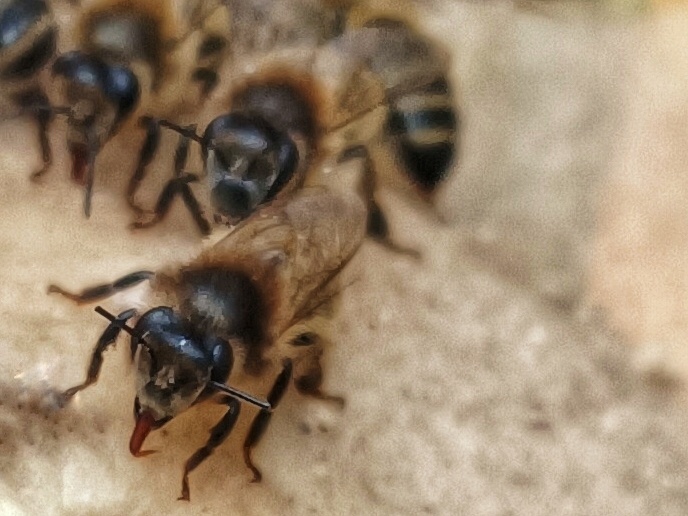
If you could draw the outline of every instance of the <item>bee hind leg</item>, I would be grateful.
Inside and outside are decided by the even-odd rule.
[[[315,398],[324,401],[334,403],[339,409],[343,409],[346,403],[344,398],[340,396],[332,395],[322,391],[321,386],[323,378],[322,368],[318,362],[305,374],[294,379],[294,383],[297,391],[303,395]]]
[[[334,403],[339,409],[343,409],[345,405],[345,400],[343,397],[329,394],[323,391],[321,387],[323,380],[323,373],[320,361],[322,354],[322,349],[312,352],[308,358],[303,362],[298,364],[299,373],[295,375],[294,384],[297,390],[300,394],[324,401]],[[310,332],[306,332],[296,337],[292,342],[292,346],[313,346],[319,342],[319,335]]]
[[[406,255],[416,259],[421,259],[421,254],[418,250],[398,244],[391,239],[389,233],[389,226],[386,218],[375,197],[376,185],[376,171],[368,149],[363,145],[357,145],[346,149],[338,156],[338,162],[341,163],[353,159],[363,159],[364,163],[364,171],[360,187],[363,195],[368,205],[368,215],[367,232],[370,237],[386,248],[396,253]]]
[[[254,419],[244,442],[243,449],[244,459],[246,466],[250,469],[253,474],[252,483],[256,483],[261,481],[262,475],[260,471],[253,463],[251,455],[253,449],[258,443],[262,437],[270,421],[272,415],[272,411],[261,409]],[[293,365],[290,359],[285,360],[283,369],[276,379],[267,397],[267,401],[271,406],[273,410],[278,405],[287,389],[292,376]]]
[[[181,495],[178,500],[190,501],[190,495],[188,475],[212,454],[214,450],[224,442],[232,431],[240,412],[240,404],[236,399],[229,396],[225,396],[221,403],[228,405],[228,410],[216,426],[211,429],[209,438],[205,445],[197,450],[185,463],[184,472],[182,482],[182,490]]]

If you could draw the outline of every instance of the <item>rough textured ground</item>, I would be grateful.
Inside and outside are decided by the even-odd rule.
[[[667,300],[651,258],[633,252],[666,241],[666,278],[680,269],[681,239],[656,229],[669,228],[685,209],[671,180],[680,172],[681,156],[670,151],[683,137],[681,107],[686,105],[680,54],[688,18],[679,12],[635,21],[612,20],[568,7],[543,14],[498,3],[490,5],[454,3],[428,17],[428,25],[456,48],[456,76],[463,86],[464,144],[462,167],[443,194],[441,208],[451,223],[444,227],[400,198],[386,196],[396,234],[423,252],[423,262],[392,256],[374,244],[366,244],[357,260],[357,280],[345,291],[341,310],[333,322],[327,368],[327,389],[347,397],[344,411],[288,393],[255,457],[265,473],[262,485],[250,485],[239,454],[245,423],[191,478],[191,506],[176,501],[183,460],[204,441],[219,412],[200,406],[149,439],[163,453],[137,460],[128,455],[133,387],[123,346],[107,354],[101,381],[65,410],[54,411],[49,389],[69,387],[82,379],[91,349],[104,322],[88,308],[77,308],[44,293],[49,282],[80,288],[131,271],[190,259],[202,246],[183,215],[164,230],[132,235],[125,227],[129,217],[119,198],[106,190],[97,191],[91,221],[80,217],[81,192],[67,183],[63,167],[38,188],[26,179],[38,160],[30,124],[14,121],[0,126],[0,283],[0,514],[290,514],[679,515],[688,514],[688,447],[685,442],[686,411],[672,382],[648,382],[634,365],[629,341],[611,333],[584,294],[588,276],[597,302],[610,308],[620,330],[647,320],[650,328],[664,327],[658,298],[673,310],[680,330],[681,289]],[[605,258],[635,207],[634,198],[643,198],[646,241]],[[136,142],[118,142],[105,162],[113,168]],[[630,316],[623,292],[603,285],[628,286],[638,302]],[[671,157],[671,167],[658,165],[650,153],[659,146]],[[602,231],[596,232],[596,205],[618,207],[603,212]],[[659,28],[673,28],[674,39],[653,40]],[[133,294],[107,304],[112,310],[132,302]],[[593,257],[595,275],[586,275]],[[664,207],[660,218],[652,206]]]

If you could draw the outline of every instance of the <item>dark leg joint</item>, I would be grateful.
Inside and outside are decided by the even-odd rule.
[[[303,395],[315,398],[323,401],[335,403],[339,409],[343,409],[345,405],[345,399],[342,397],[324,393],[321,389],[322,379],[323,381],[322,369],[319,363],[306,374],[295,379],[294,382],[297,391]]]
[[[367,231],[370,237],[389,250],[396,253],[408,256],[419,261],[423,257],[419,251],[410,247],[403,246],[393,241],[389,236],[389,227],[385,216],[375,201],[371,200],[369,205],[369,209]]]

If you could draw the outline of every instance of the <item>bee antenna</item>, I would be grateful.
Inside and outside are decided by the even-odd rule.
[[[229,395],[241,401],[249,403],[262,409],[271,412],[272,408],[271,404],[267,401],[259,399],[249,394],[222,383],[211,381],[207,384],[218,391]]]
[[[183,127],[173,123],[167,120],[161,119],[156,121],[160,126],[165,127],[174,131],[190,139],[199,143],[202,143],[202,137],[195,133],[196,124]]]
[[[142,335],[137,332],[132,328],[112,314],[100,306],[96,306],[94,310],[100,315],[109,320],[113,324],[118,326],[134,338],[138,339],[140,343],[148,347]]]

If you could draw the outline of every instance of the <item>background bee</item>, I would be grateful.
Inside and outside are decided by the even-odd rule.
[[[197,51],[197,66],[187,73],[174,58],[181,46],[202,24],[211,14],[222,13],[221,4],[213,2],[207,4],[185,1],[181,12],[173,2],[157,2],[150,0],[107,0],[83,8],[76,26],[75,44],[78,49],[58,57],[52,68],[55,85],[56,105],[68,107],[67,144],[72,162],[72,178],[86,187],[84,211],[89,216],[96,157],[102,146],[112,138],[132,116],[135,111],[154,112],[160,108],[163,112],[180,111],[182,105],[193,104],[190,94],[180,96],[179,91],[187,91],[180,85],[187,79],[198,83],[202,92],[206,93],[215,85],[209,71],[220,59],[224,47],[214,33],[209,33],[199,44]],[[192,24],[201,24],[197,27],[185,23],[185,15]]]
[[[160,125],[179,131],[182,136],[175,159],[175,176],[162,191],[151,220],[138,220],[133,227],[148,227],[160,221],[166,214],[175,195],[181,195],[203,234],[209,234],[211,226],[204,216],[188,184],[199,179],[194,174],[182,173],[187,160],[189,138],[197,141],[201,146],[204,167],[210,191],[210,199],[215,219],[235,223],[247,217],[261,205],[273,199],[278,193],[287,193],[302,185],[304,177],[316,154],[321,130],[317,116],[319,108],[311,78],[285,73],[269,78],[260,75],[259,82],[251,82],[236,90],[232,100],[233,110],[212,120],[202,135],[196,135],[194,127],[184,128],[163,120],[151,120],[150,135],[156,134]],[[129,202],[139,211],[143,211],[135,204],[134,195],[144,177],[145,163],[137,168],[129,187]]]
[[[449,77],[449,57],[440,46],[402,20],[392,17],[380,17],[367,20],[359,27],[351,27],[337,42],[338,50],[357,56],[383,85],[386,112],[381,130],[381,138],[392,150],[398,169],[402,170],[423,195],[430,199],[438,187],[447,176],[456,159],[458,143],[458,130],[459,116],[455,107],[456,101]],[[352,74],[351,79],[356,80],[357,74]]]
[[[174,196],[180,193],[203,234],[210,232],[210,226],[188,184],[199,180],[198,175],[182,173],[188,153],[188,138],[199,142],[215,221],[234,222],[247,216],[261,204],[301,186],[306,181],[310,170],[318,169],[318,157],[326,147],[329,155],[357,144],[369,145],[379,141],[392,148],[397,160],[397,169],[403,170],[422,195],[430,198],[449,171],[455,159],[458,117],[455,111],[453,93],[448,78],[446,57],[438,47],[403,22],[380,17],[350,29],[313,50],[308,57],[287,67],[265,58],[258,72],[253,61],[247,74],[234,60],[235,85],[229,99],[231,111],[214,119],[202,135],[196,135],[195,128],[183,127],[165,120],[152,120],[151,142],[158,143],[157,128],[162,125],[178,131],[182,136],[175,161],[175,176],[162,191],[151,219],[137,221],[133,227],[148,227],[160,221],[168,211]],[[142,212],[133,199],[154,152],[152,143],[145,151],[130,184],[129,200],[138,213]],[[375,199],[370,197],[370,234],[386,239],[387,223]],[[374,169],[370,166],[372,191],[377,181]],[[253,37],[247,46],[253,48],[256,44]],[[334,23],[329,33],[336,34]],[[239,41],[233,48],[242,48]]]
[[[45,0],[5,0],[0,3],[0,98],[5,110],[9,112],[18,107],[32,114],[38,124],[39,136],[43,165],[32,177],[38,177],[51,165],[52,155],[47,134],[52,115],[51,110],[45,109],[49,103],[40,83],[40,73],[52,58],[56,49],[57,29],[54,17]]]
[[[236,356],[244,373],[254,376],[267,374],[274,365],[282,366],[266,399],[271,409],[277,406],[292,378],[298,391],[306,395],[342,403],[342,399],[322,393],[321,338],[314,330],[317,320],[322,319],[339,289],[340,273],[357,251],[365,235],[367,213],[361,165],[353,168],[340,165],[339,183],[303,188],[285,202],[277,202],[256,212],[226,237],[191,263],[178,269],[159,273],[141,271],[130,274],[112,283],[88,289],[79,294],[72,294],[54,286],[49,289],[79,303],[93,302],[147,280],[151,281],[155,298],[164,303],[144,313],[132,330],[131,353],[137,368],[137,394],[134,406],[136,424],[130,442],[130,452],[136,456],[147,455],[141,448],[149,432],[162,426],[194,404],[212,398],[217,392],[216,384],[228,380]],[[227,438],[239,415],[239,404],[233,396],[225,396],[216,401],[227,405],[227,413],[212,430],[209,441],[186,461],[183,475],[181,499],[189,500],[188,475]],[[101,368],[103,351],[115,340],[126,320],[135,316],[134,310],[128,310],[112,320],[96,345],[85,382],[66,391],[63,396],[65,403],[77,392],[96,382]],[[253,481],[260,481],[261,473],[252,462],[251,455],[270,421],[270,409],[263,407],[253,421],[243,445],[244,461],[253,474]],[[343,155],[342,160],[351,161],[354,152]]]

